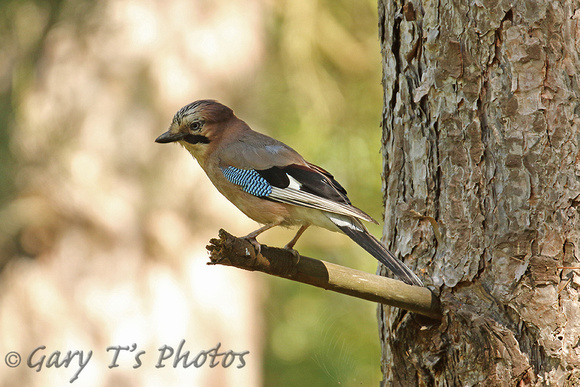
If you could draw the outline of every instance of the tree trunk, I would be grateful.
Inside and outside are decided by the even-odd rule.
[[[537,385],[580,385],[580,123],[579,84],[580,10],[577,0],[550,1],[546,0],[412,2],[379,0],[379,32],[383,59],[384,85],[383,141],[385,194],[385,240],[441,297],[445,317],[440,325],[426,325],[412,314],[381,306],[378,311],[383,352],[382,365],[385,384],[406,386]],[[439,225],[433,226],[428,217],[434,218]]]

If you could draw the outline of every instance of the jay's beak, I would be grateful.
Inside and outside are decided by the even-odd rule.
[[[156,138],[155,142],[160,143],[166,143],[175,142],[183,139],[186,135],[186,133],[182,133],[178,132],[179,133],[172,133],[168,130],[157,138]]]

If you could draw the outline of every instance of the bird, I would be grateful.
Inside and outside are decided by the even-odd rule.
[[[255,131],[235,115],[232,109],[214,100],[202,99],[186,105],[175,114],[168,130],[155,139],[157,143],[179,143],[195,158],[217,190],[246,215],[263,226],[243,237],[259,247],[256,237],[267,230],[277,226],[291,227],[299,226],[297,233],[284,248],[292,249],[300,237],[309,226],[313,225],[345,234],[389,269],[401,280],[409,285],[424,286],[418,276],[393,254],[367,230],[362,221],[378,223],[370,216],[352,204],[343,186],[326,170],[305,160],[300,154],[287,145],[273,138]]]

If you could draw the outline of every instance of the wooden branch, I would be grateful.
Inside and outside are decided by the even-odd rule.
[[[219,239],[212,239],[207,247],[210,253],[210,264],[218,264],[235,267],[251,271],[258,271],[296,281],[367,300],[397,307],[410,311],[438,320],[442,318],[439,300],[428,288],[408,285],[401,281],[375,275],[323,261],[299,255],[294,251],[262,245],[260,252],[247,240],[233,236],[222,229],[219,233]]]

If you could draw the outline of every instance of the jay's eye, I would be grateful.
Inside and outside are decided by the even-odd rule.
[[[191,122],[188,126],[188,129],[191,131],[200,131],[203,124],[201,121],[193,121],[195,122]]]

